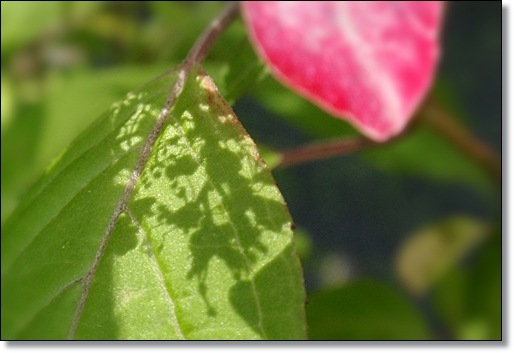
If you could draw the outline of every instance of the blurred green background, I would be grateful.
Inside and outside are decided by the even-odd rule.
[[[296,244],[303,264],[308,294],[307,315],[310,339],[501,339],[501,269],[502,263],[501,220],[501,189],[478,164],[428,127],[419,125],[400,142],[349,155],[273,171],[296,224]],[[180,62],[204,28],[223,9],[223,2],[1,2],[1,152],[2,224],[14,209],[26,190],[69,143],[116,100]],[[257,59],[247,39],[242,21],[238,19],[218,41],[205,61],[205,66],[249,133],[257,143],[270,164],[275,151],[322,139],[337,138],[358,134],[350,125],[323,112],[277,83]],[[450,2],[442,36],[442,59],[433,93],[452,115],[479,139],[500,153],[502,145],[501,74],[501,8],[499,3],[479,2]]]

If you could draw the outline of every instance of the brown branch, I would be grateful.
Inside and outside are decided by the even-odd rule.
[[[310,144],[297,148],[281,151],[281,160],[276,168],[282,168],[304,163],[352,153],[369,147],[380,145],[381,144],[362,137],[357,137],[325,142],[319,142]]]
[[[455,146],[470,157],[479,163],[497,182],[501,183],[501,157],[488,146],[479,140],[461,125],[457,123],[453,117],[432,98],[429,97],[419,112],[419,121],[425,123],[435,130],[450,141]]]
[[[497,182],[501,182],[501,158],[491,149],[472,135],[463,127],[455,122],[454,118],[430,97],[420,108],[414,118],[401,134],[384,143],[378,143],[363,137],[347,138],[325,142],[319,142],[279,152],[281,155],[281,160],[275,168],[283,168],[295,165],[347,154],[353,153],[366,148],[387,144],[400,140],[418,125],[423,123],[428,125],[446,138],[455,146],[480,164]]]
[[[192,48],[189,52],[185,60],[186,65],[194,65],[202,62],[209,52],[213,44],[239,14],[239,9],[238,2],[229,2],[221,14],[210,23],[208,27],[197,40]]]

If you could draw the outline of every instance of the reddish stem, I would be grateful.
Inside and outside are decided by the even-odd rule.
[[[401,139],[405,135],[409,133],[414,126],[420,123],[425,123],[435,130],[451,142],[455,146],[481,165],[496,181],[501,183],[501,157],[490,148],[475,137],[462,126],[457,123],[453,117],[430,97],[421,107],[416,117],[404,132],[387,142],[388,143]],[[319,142],[280,152],[282,156],[277,168],[285,167],[352,153],[370,147],[382,145],[381,144],[362,137],[360,138],[345,138],[340,140],[325,142]]]
[[[297,148],[281,151],[281,161],[276,168],[287,167],[294,165],[332,157],[336,156],[349,154],[368,147],[379,145],[380,144],[371,140],[360,137],[355,138],[347,138],[335,141],[325,142],[321,142],[310,144]]]
[[[479,140],[461,125],[457,123],[455,119],[436,102],[433,98],[428,98],[420,111],[419,120],[425,123],[446,138],[456,147],[483,166],[496,181],[501,183],[501,175],[502,169],[500,156],[488,146]]]

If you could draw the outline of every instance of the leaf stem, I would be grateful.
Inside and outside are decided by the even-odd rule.
[[[385,143],[389,143],[399,140],[410,132],[412,128],[421,123],[426,124],[448,139],[451,143],[481,165],[493,178],[497,182],[501,182],[501,157],[490,148],[474,136],[462,126],[455,122],[455,119],[432,98],[428,98],[425,103],[421,106],[416,116],[401,134],[386,142]],[[383,143],[378,143],[363,137],[356,137],[309,144],[295,148],[277,152],[281,154],[281,160],[275,168],[282,168],[341,155],[346,155],[370,147],[382,145]]]
[[[210,23],[208,27],[197,40],[189,52],[184,62],[190,65],[198,64],[202,62],[209,52],[212,46],[217,39],[233,21],[237,17],[239,10],[238,2],[235,1],[229,2],[220,15]]]
[[[359,137],[355,138],[347,138],[325,142],[319,142],[305,145],[300,147],[282,151],[281,154],[281,160],[275,168],[283,168],[295,165],[328,158],[352,153],[365,148],[380,145],[378,143],[363,137]]]
[[[462,125],[458,124],[452,116],[430,96],[420,110],[418,120],[428,125],[446,138],[455,146],[477,162],[493,177],[495,181],[501,183],[501,157],[488,146],[474,136],[466,129]]]

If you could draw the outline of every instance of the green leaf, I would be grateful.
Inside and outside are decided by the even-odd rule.
[[[140,160],[145,144],[177,78],[177,71],[172,71],[128,95],[74,141],[47,170],[6,223],[2,231],[2,339],[291,339],[305,339],[304,289],[300,263],[294,252],[290,215],[270,173],[260,157],[254,144],[206,74],[195,69],[167,118],[147,159]]]
[[[227,64],[227,73],[224,79],[224,96],[227,101],[232,104],[249,91],[268,74],[267,69],[259,60],[255,54],[253,48],[247,38],[245,37],[238,46],[234,49],[234,53]]]
[[[335,118],[307,100],[297,95],[268,75],[252,92],[252,95],[264,106],[270,111],[303,130],[309,136],[321,138],[334,138],[344,136],[361,136],[348,122]]]
[[[462,339],[495,340],[501,340],[502,336],[502,247],[501,226],[499,225],[496,229],[494,236],[488,243],[480,253],[475,263],[470,269],[468,288],[466,288],[469,298],[467,302],[467,314],[470,321],[480,325],[482,334],[473,336],[463,330],[461,333]]]
[[[338,288],[320,291],[309,297],[309,302],[306,307],[310,339],[315,340],[426,340],[431,338],[427,325],[420,314],[407,299],[403,297],[391,288],[377,282],[367,281],[360,281]]]
[[[271,148],[268,147],[263,145],[259,145],[258,149],[260,154],[265,161],[269,168],[273,169],[274,168],[279,165],[282,159],[282,155]]]
[[[435,284],[431,297],[434,308],[440,319],[454,335],[458,332],[465,321],[466,309],[466,304],[467,300],[466,295],[466,285],[469,280],[469,273],[457,266],[455,266],[443,277]]]
[[[422,294],[454,267],[467,254],[474,249],[490,235],[491,227],[484,222],[467,216],[454,216],[418,230],[407,239],[400,249],[396,261],[396,271],[405,287],[415,294]]]

